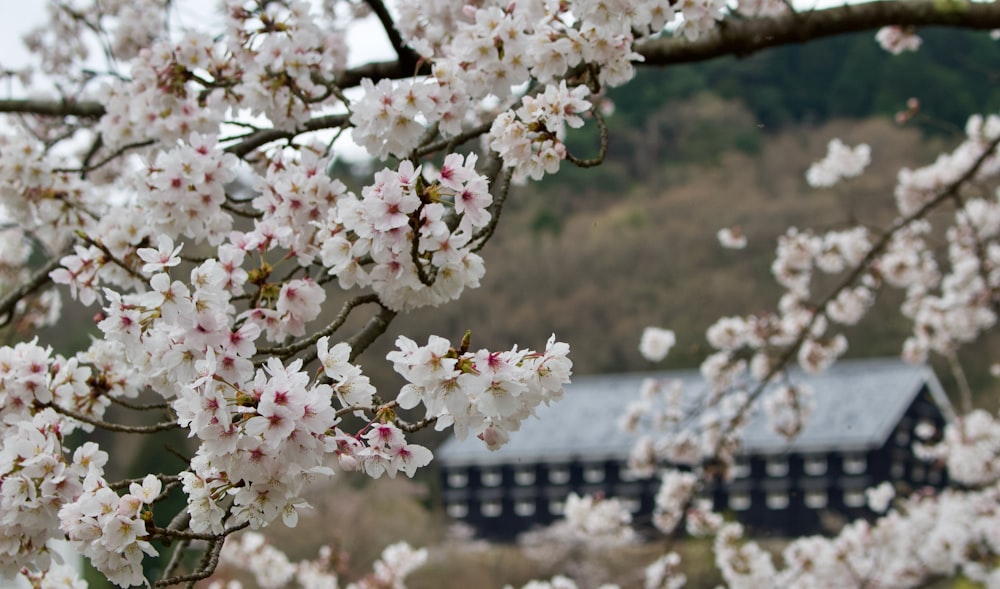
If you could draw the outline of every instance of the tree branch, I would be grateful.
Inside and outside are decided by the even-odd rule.
[[[53,403],[49,403],[42,406],[50,407],[58,413],[74,419],[81,422],[110,431],[124,433],[149,434],[167,430],[180,428],[180,426],[176,421],[166,422],[162,422],[150,425],[135,426],[113,423],[90,417],[86,415]]]
[[[241,157],[246,155],[255,149],[268,143],[282,139],[292,138],[301,133],[344,126],[348,121],[348,115],[338,114],[315,117],[306,122],[298,131],[286,131],[278,129],[265,129],[252,133],[237,143],[225,148],[225,151]]]
[[[419,59],[419,55],[411,48],[406,45],[397,29],[390,14],[382,0],[366,0],[366,2],[371,8],[378,18],[383,27],[394,50],[399,58],[401,68],[405,68],[406,66],[415,67]]]
[[[729,55],[743,57],[771,47],[802,43],[836,35],[876,29],[889,25],[910,26],[946,26],[977,30],[990,30],[1000,28],[1000,3],[973,3],[966,0],[888,0],[780,15],[776,17],[725,21],[717,28],[696,41],[688,41],[681,37],[664,37],[639,44],[635,50],[645,57],[644,65],[662,66],[680,63],[698,62]]]
[[[35,272],[29,279],[29,280],[0,299],[0,327],[6,326],[13,318],[16,305],[22,299],[50,283],[49,273],[59,266],[60,262],[61,256],[54,256],[49,261]]]
[[[11,113],[30,114],[43,116],[60,117],[75,116],[85,118],[99,118],[106,112],[103,105],[96,101],[53,100],[37,99],[6,99],[0,101],[0,113]]]
[[[307,338],[283,347],[263,348],[257,350],[257,355],[287,357],[315,345],[318,340],[325,336],[333,335],[347,320],[353,310],[360,305],[380,302],[376,294],[369,294],[356,297],[346,302],[337,316],[326,328]],[[314,349],[302,359],[306,365],[316,358],[316,350]]]
[[[371,317],[364,327],[359,331],[350,337],[347,341],[351,348],[351,352],[349,356],[349,361],[353,362],[358,356],[380,336],[386,331],[389,325],[398,313],[384,306],[383,305],[375,315]]]

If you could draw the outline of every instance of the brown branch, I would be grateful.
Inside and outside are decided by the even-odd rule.
[[[165,410],[171,406],[167,403],[163,403],[141,404],[129,402],[117,397],[108,397],[111,402],[131,410],[139,411],[160,410]]]
[[[55,173],[79,173],[83,178],[88,173],[97,170],[132,150],[150,146],[154,144],[155,140],[148,140],[144,141],[132,143],[124,145],[94,164],[87,163],[93,157],[89,153],[80,167],[76,168],[56,168],[52,170]],[[99,143],[94,144],[99,146]]]
[[[413,152],[411,157],[415,159],[441,150],[446,149],[448,153],[452,153],[456,147],[480,136],[489,131],[492,126],[493,122],[491,121],[477,126],[463,132],[453,137],[447,138],[422,146]]]
[[[108,488],[116,491],[127,488],[133,483],[140,484],[144,483],[145,477],[137,478],[125,479],[108,484]],[[179,476],[175,475],[155,474],[155,475],[163,484],[175,484],[181,481]]]
[[[16,305],[22,299],[49,284],[51,280],[49,277],[50,272],[59,267],[61,256],[55,256],[40,268],[24,283],[0,299],[0,327],[3,327],[10,323],[13,318]]]
[[[84,423],[110,431],[122,433],[128,433],[147,434],[179,428],[181,426],[176,422],[163,422],[151,425],[133,426],[108,422],[99,419],[93,418],[78,412],[52,403],[42,405],[45,407],[50,407],[56,412]]]
[[[150,533],[155,536],[191,540],[214,541],[243,529],[249,526],[249,521],[244,523],[224,529],[220,534],[206,533],[201,533],[154,526],[146,526]]]
[[[665,37],[640,43],[635,50],[645,58],[644,65],[664,66],[673,64],[697,62],[730,55],[743,57],[771,47],[801,43],[838,35],[876,29],[889,25],[910,26],[946,26],[985,31],[1000,28],[1000,3],[975,3],[964,0],[888,0],[841,6],[827,9],[785,14],[771,18],[755,18],[743,20],[728,20],[696,41],[690,42],[680,37]]]
[[[348,339],[347,342],[351,347],[351,352],[349,356],[349,361],[352,362],[380,336],[386,331],[389,325],[398,313],[384,306],[382,306],[376,315],[372,316],[363,328]]]
[[[345,126],[348,121],[348,115],[339,114],[320,116],[309,120],[297,131],[288,131],[277,129],[266,129],[254,132],[246,136],[239,142],[225,148],[226,152],[242,157],[248,154],[257,148],[277,140],[293,138],[301,133]]]
[[[356,297],[346,302],[337,316],[326,328],[307,338],[284,347],[262,348],[256,351],[258,355],[288,357],[316,344],[322,337],[331,335],[339,329],[347,320],[352,310],[361,305],[380,302],[376,294],[369,294]],[[303,359],[306,364],[310,363],[316,356],[315,349]]]
[[[362,79],[369,78],[374,80],[387,79],[403,79],[418,75],[428,75],[431,71],[431,64],[426,60],[413,63],[405,63],[397,60],[389,62],[372,62],[347,70],[339,75],[336,80],[339,88],[348,88],[360,85]]]
[[[510,168],[504,173],[499,182],[495,182],[491,190],[494,194],[494,201],[490,208],[491,216],[489,223],[475,234],[472,239],[479,242],[474,246],[472,251],[477,252],[481,250],[491,238],[498,226],[499,220],[511,186],[511,180],[513,173],[513,168]]]
[[[55,100],[35,99],[6,99],[0,101],[0,113],[9,113],[30,114],[42,116],[59,117],[75,116],[85,118],[99,118],[105,114],[105,109],[103,105],[96,101]]]
[[[396,27],[389,12],[381,0],[366,0],[366,2],[371,8],[378,18],[384,29],[392,46],[400,60],[400,66],[404,69],[408,64],[411,68],[416,66],[420,56],[413,49],[406,45]]]
[[[602,164],[607,156],[609,145],[609,135],[607,126],[603,116],[596,104],[591,111],[599,127],[600,137],[599,153],[596,158],[586,159],[581,159],[575,156],[567,150],[566,159],[577,166],[583,168],[595,167]]]

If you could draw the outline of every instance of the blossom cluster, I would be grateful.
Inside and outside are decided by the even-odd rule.
[[[870,163],[870,147],[866,144],[860,144],[851,149],[840,140],[835,138],[829,142],[827,155],[820,161],[814,164],[807,170],[806,177],[808,183],[815,187],[827,187],[832,186],[844,178],[849,178],[859,176]]]
[[[340,586],[338,577],[332,563],[334,552],[329,546],[320,546],[316,559],[293,562],[280,550],[268,543],[262,534],[251,532],[227,540],[220,555],[220,569],[208,584],[211,589],[236,589],[243,586],[237,581],[224,581],[225,574],[231,570],[235,572],[249,573],[261,589],[278,589],[287,586],[294,579],[302,589],[328,589]],[[373,565],[373,572],[357,582],[347,584],[346,589],[379,589],[391,587],[405,588],[404,581],[411,573],[425,564],[428,559],[427,549],[414,549],[406,543],[400,542],[386,547]]]
[[[58,512],[61,528],[83,556],[87,557],[93,565],[112,582],[120,586],[131,586],[145,584],[142,565],[143,555],[156,556],[159,552],[145,539],[149,534],[147,526],[149,512],[145,508],[156,501],[162,489],[161,481],[153,474],[146,475],[141,484],[131,483],[128,494],[120,496],[113,490],[107,487],[98,473],[93,473],[84,480],[82,492],[70,503],[65,504]]]
[[[581,85],[569,90],[563,80],[558,87],[547,86],[545,92],[536,97],[528,96],[523,98],[521,107],[515,111],[509,110],[499,115],[494,121],[488,138],[490,147],[500,155],[505,167],[512,168],[514,181],[521,181],[528,177],[539,181],[545,173],[552,174],[557,172],[561,162],[567,155],[566,147],[561,141],[565,126],[576,128],[583,126],[583,120],[578,114],[590,110],[591,104],[585,98],[589,93],[589,88]]]
[[[435,420],[437,429],[453,426],[458,439],[464,439],[470,434],[479,438],[493,451],[508,441],[510,432],[517,430],[521,421],[532,415],[536,407],[556,401],[562,397],[564,384],[569,382],[572,364],[568,357],[569,346],[550,337],[543,352],[513,349],[506,352],[492,352],[485,349],[473,352],[452,347],[449,340],[433,335],[423,347],[403,335],[396,340],[397,349],[386,356],[393,366],[408,382],[397,398],[400,408],[411,409],[422,403],[425,407],[427,418]]]
[[[351,193],[340,199],[321,222],[315,240],[321,244],[320,256],[329,273],[337,277],[341,287],[371,286],[386,306],[396,310],[407,310],[428,305],[435,306],[458,297],[467,288],[476,288],[484,273],[483,260],[476,252],[476,233],[489,223],[491,216],[488,207],[492,201],[486,178],[475,171],[476,157],[449,154],[434,181],[428,182],[422,175],[422,169],[407,161],[402,162],[396,171],[384,169],[375,175],[375,184],[365,188],[360,199]],[[372,267],[366,267],[369,258]]]
[[[615,498],[599,498],[588,495],[580,496],[571,492],[566,498],[564,516],[572,533],[587,538],[588,543],[617,543],[630,541],[635,534],[631,527],[632,515],[622,502]]]
[[[898,54],[910,51],[917,51],[922,43],[922,38],[918,36],[912,28],[906,28],[899,26],[887,26],[880,29],[876,34],[876,40],[880,47],[886,51],[893,54]]]
[[[79,447],[70,458],[63,449],[64,429],[71,431],[72,427],[50,407],[21,420],[4,424],[0,460],[0,509],[3,524],[0,528],[0,576],[13,577],[23,566],[33,570],[45,570],[51,565],[52,551],[50,541],[61,538],[59,509],[73,500],[83,491],[84,481],[100,476],[108,457],[95,443],[89,442]]]

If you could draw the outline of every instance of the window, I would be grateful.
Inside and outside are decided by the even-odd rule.
[[[866,499],[863,490],[845,490],[843,496],[843,501],[846,506],[851,507],[862,507],[866,505]]]
[[[514,480],[517,485],[525,486],[534,484],[536,477],[534,468],[530,467],[519,467],[514,472]]]
[[[618,500],[623,508],[632,513],[638,513],[641,509],[641,502],[640,498],[633,496],[625,496],[623,497],[619,497]]]
[[[779,477],[787,475],[788,471],[788,460],[784,457],[775,457],[773,458],[768,458],[766,462],[766,472],[768,476],[775,477]]]
[[[734,462],[731,468],[731,474],[733,479],[748,478],[751,474],[751,464],[749,458],[745,457],[737,457]]]
[[[729,499],[729,508],[735,511],[743,511],[749,509],[752,503],[750,494],[746,492],[735,492],[730,494]]]
[[[853,454],[843,454],[843,472],[846,474],[863,474],[866,470],[866,460],[864,454],[858,453]]]
[[[556,465],[550,465],[548,469],[548,478],[549,482],[556,485],[560,485],[568,483],[570,480],[570,470],[568,466]]]
[[[553,515],[562,515],[564,512],[565,504],[562,499],[554,499],[549,501],[549,512]]]
[[[931,485],[935,485],[940,484],[942,472],[939,468],[932,467],[928,472],[927,479],[927,483]]]
[[[480,474],[480,480],[482,485],[488,487],[493,487],[500,486],[503,478],[501,470],[494,468],[483,469]]]
[[[903,462],[899,460],[894,460],[890,467],[890,477],[894,479],[899,479],[903,477],[905,473],[905,466]]]
[[[517,500],[514,505],[514,511],[516,515],[523,517],[534,515],[536,508],[536,502],[532,499],[524,499],[520,500]]]
[[[588,483],[599,483],[604,481],[605,477],[605,468],[603,464],[599,465],[588,465],[584,467],[583,476],[584,481]]]
[[[463,518],[467,516],[468,512],[468,507],[466,503],[460,502],[452,502],[447,504],[446,511],[448,515],[453,518]]]
[[[813,476],[817,476],[825,474],[827,470],[827,460],[825,456],[805,456],[803,463],[803,468],[806,475]]]
[[[920,421],[914,429],[914,433],[919,439],[926,440],[933,438],[937,432],[937,429],[931,420],[925,418]]]
[[[502,514],[503,510],[501,501],[497,500],[484,500],[481,504],[480,510],[482,515],[485,517],[498,517]]]
[[[814,509],[818,509],[826,507],[828,500],[828,495],[826,489],[816,489],[812,490],[806,491],[804,497],[804,502],[807,507]]]
[[[901,427],[895,434],[895,442],[899,445],[903,446],[907,445],[910,441],[910,433],[908,430]]]
[[[644,477],[639,476],[635,471],[625,465],[621,465],[619,468],[619,477],[621,481],[628,482],[639,480]]]
[[[923,482],[927,475],[925,466],[919,463],[915,464],[911,467],[911,476],[914,482]]]
[[[454,488],[460,488],[468,485],[468,474],[464,471],[458,470],[454,470],[447,473],[447,486]]]
[[[766,496],[766,504],[768,508],[775,510],[779,510],[787,508],[789,504],[789,497],[787,492],[783,491],[769,491]]]

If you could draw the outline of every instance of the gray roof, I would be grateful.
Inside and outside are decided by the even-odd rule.
[[[798,437],[790,441],[770,430],[764,411],[756,411],[747,426],[742,439],[745,454],[864,450],[881,447],[925,385],[946,417],[952,418],[952,410],[938,380],[928,367],[912,365],[897,359],[842,360],[821,375],[791,371],[792,382],[807,382],[815,392],[815,409]],[[536,417],[524,421],[519,431],[511,433],[510,441],[497,451],[490,452],[481,441],[472,437],[462,441],[450,437],[436,452],[437,460],[444,465],[493,464],[545,461],[565,461],[585,457],[589,459],[625,459],[640,434],[628,434],[618,427],[618,419],[629,403],[636,400],[643,380],[650,377],[676,379],[683,381],[685,402],[694,401],[706,385],[697,370],[574,377],[572,383],[566,386],[564,399],[552,405],[538,408]]]

